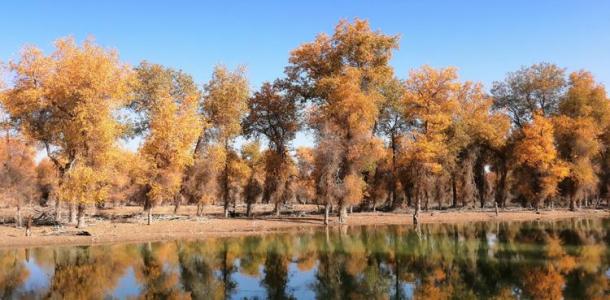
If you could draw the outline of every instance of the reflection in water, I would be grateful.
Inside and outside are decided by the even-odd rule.
[[[336,228],[233,238],[215,238],[198,241],[179,241],[141,244],[0,250],[0,298],[99,299],[134,295],[117,293],[121,287],[136,293],[138,298],[155,299],[224,299],[228,298],[289,299],[317,298],[322,299],[470,299],[474,298],[497,299],[527,298],[540,299],[608,299],[610,295],[610,236],[608,232],[610,219],[554,221],[553,222],[503,223],[482,223],[458,225],[422,225],[418,227],[394,226]]]

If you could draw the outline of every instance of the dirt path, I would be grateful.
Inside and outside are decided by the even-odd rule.
[[[199,239],[212,236],[229,236],[267,233],[281,230],[309,228],[322,226],[323,216],[319,214],[309,214],[317,208],[312,205],[295,207],[296,210],[309,212],[303,216],[291,214],[277,218],[269,214],[271,207],[261,206],[257,209],[259,216],[253,219],[245,218],[225,219],[220,217],[221,207],[211,207],[206,209],[207,217],[199,218],[194,215],[195,207],[183,207],[177,216],[171,215],[173,207],[163,207],[155,209],[156,219],[151,226],[145,225],[145,219],[139,215],[141,208],[133,207],[124,207],[100,211],[103,218],[89,218],[86,230],[92,236],[76,236],[80,230],[71,225],[67,225],[59,229],[52,226],[41,226],[32,228],[32,237],[25,237],[25,229],[7,225],[0,225],[0,248],[32,246],[71,245],[83,245],[125,242],[137,242],[182,239]],[[514,210],[503,211],[496,217],[494,211],[459,211],[455,210],[430,212],[421,212],[420,223],[458,223],[482,221],[508,221],[547,220],[592,217],[610,217],[610,210],[587,210],[572,212],[565,210],[541,211],[540,215],[532,211]],[[401,213],[354,213],[349,216],[348,225],[363,225],[412,224],[411,214]],[[14,212],[2,208],[0,216],[6,216]],[[331,226],[339,226],[333,216]]]

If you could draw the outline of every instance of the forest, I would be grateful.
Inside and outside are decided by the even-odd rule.
[[[216,66],[209,82],[200,84],[183,71],[144,60],[134,67],[121,60],[117,50],[106,48],[89,39],[79,44],[71,37],[57,39],[50,55],[33,46],[25,46],[17,59],[4,61],[0,85],[0,118],[3,140],[0,144],[0,207],[14,208],[18,227],[24,222],[23,208],[34,206],[53,209],[55,222],[85,225],[86,210],[140,205],[150,225],[155,206],[172,205],[177,213],[182,205],[196,205],[199,216],[208,205],[223,205],[224,217],[252,217],[255,205],[272,204],[277,217],[291,204],[316,204],[327,225],[331,214],[338,216],[339,223],[347,223],[349,214],[362,211],[407,211],[416,223],[421,212],[431,210],[493,208],[497,212],[509,206],[532,210],[566,208],[571,210],[608,207],[610,200],[610,101],[604,87],[588,70],[571,71],[546,61],[517,69],[486,88],[479,82],[461,80],[455,67],[435,68],[426,65],[414,70],[395,70],[390,63],[401,38],[373,29],[366,20],[340,21],[331,34],[322,33],[291,51],[283,75],[252,90],[245,67]],[[293,147],[297,132],[314,136],[313,145]],[[125,147],[126,140],[141,140],[136,152]],[[37,162],[36,156],[43,153],[45,158]]]

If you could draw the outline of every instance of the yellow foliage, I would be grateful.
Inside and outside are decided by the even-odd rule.
[[[149,187],[147,196],[150,201],[155,204],[171,198],[177,193],[181,186],[183,173],[186,167],[193,164],[193,154],[194,144],[199,136],[202,124],[198,111],[200,95],[198,91],[189,87],[187,82],[190,78],[184,75],[158,65],[143,63],[138,69],[139,81],[136,90],[141,99],[143,108],[148,118],[148,134],[140,152],[146,163],[147,169],[144,179],[145,184]]]
[[[248,81],[245,75],[245,67],[239,67],[234,71],[229,70],[223,66],[216,66],[212,78],[204,87],[204,107],[207,118],[207,120],[215,131],[217,140],[224,143],[227,140],[231,140],[241,133],[241,119],[247,110],[247,100],[249,92]]]
[[[93,204],[104,201],[108,196],[110,187],[108,183],[110,180],[108,173],[82,164],[77,164],[68,171],[59,190],[59,196],[66,201],[77,204]]]
[[[4,105],[13,118],[19,120],[25,134],[46,146],[48,155],[59,170],[67,182],[62,184],[61,194],[81,203],[91,203],[97,201],[105,192],[97,189],[104,185],[99,181],[106,177],[99,175],[98,179],[91,178],[93,173],[103,172],[109,162],[108,152],[114,148],[118,137],[124,129],[114,116],[115,111],[125,104],[132,76],[130,68],[120,62],[116,52],[99,47],[91,40],[87,40],[79,47],[71,37],[55,41],[55,50],[51,55],[45,56],[42,51],[34,47],[28,47],[23,50],[19,61],[10,63],[10,69],[14,75],[14,86],[2,97]]]
[[[526,168],[525,172],[532,176],[525,184],[520,185],[521,192],[526,196],[538,201],[554,196],[557,192],[557,183],[569,174],[569,169],[565,163],[558,158],[558,153],[554,143],[554,129],[550,120],[539,114],[535,114],[532,122],[523,128],[523,137],[517,144],[514,151],[514,155],[517,163]]]

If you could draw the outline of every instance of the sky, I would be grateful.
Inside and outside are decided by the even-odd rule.
[[[5,1],[0,4],[0,61],[16,60],[23,45],[36,45],[49,53],[53,48],[53,41],[63,36],[74,36],[79,42],[91,35],[102,46],[117,49],[123,61],[135,65],[144,60],[180,69],[190,74],[201,84],[208,80],[215,65],[222,64],[232,67],[242,64],[246,66],[252,88],[257,88],[262,83],[282,76],[290,51],[303,43],[311,41],[321,32],[331,33],[339,20],[359,18],[368,20],[373,28],[388,34],[400,34],[400,48],[395,54],[391,63],[398,77],[405,78],[410,70],[425,64],[435,67],[456,66],[463,80],[481,81],[488,89],[493,81],[503,79],[506,73],[537,62],[552,62],[571,71],[582,69],[590,70],[599,82],[610,85],[610,1],[546,1],[358,1],[120,1]],[[306,144],[311,141],[301,134],[295,144]]]

